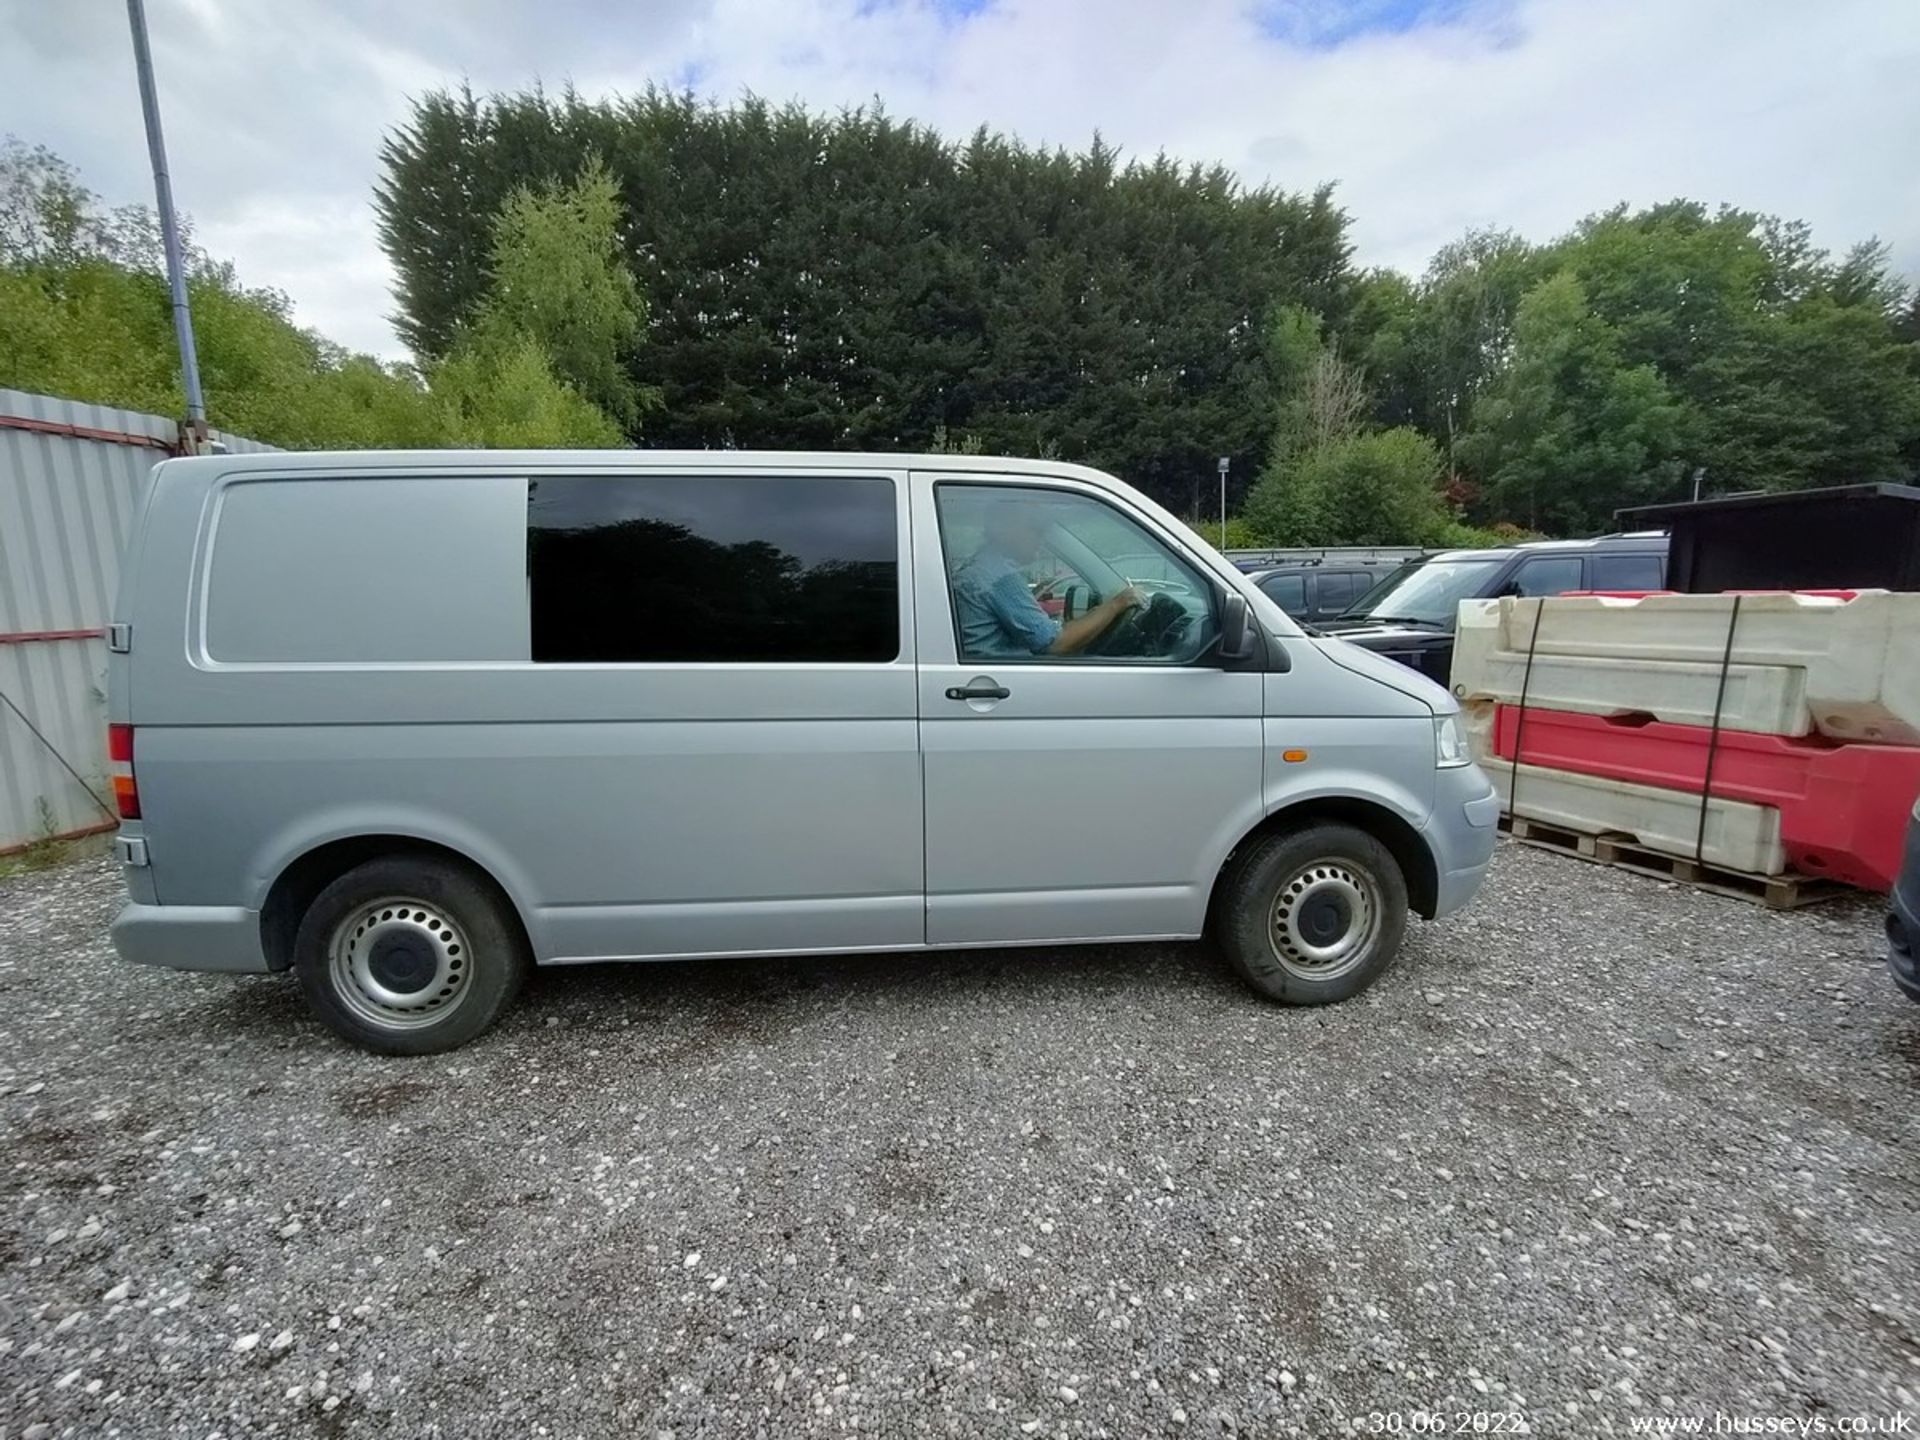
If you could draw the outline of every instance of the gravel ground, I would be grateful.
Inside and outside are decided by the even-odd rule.
[[[0,883],[0,1436],[662,1436],[818,1433],[1076,1435],[1343,1433],[1376,1411],[1519,1412],[1534,1434],[1624,1433],[1632,1417],[1662,1412],[1890,1416],[1920,1395],[1920,1013],[1885,977],[1875,906],[1865,900],[1786,916],[1504,843],[1485,893],[1459,918],[1413,929],[1401,964],[1363,1000],[1312,1013],[1261,1004],[1198,945],[613,968],[542,975],[498,1031],[451,1057],[385,1061],[344,1048],[307,1017],[290,982],[151,972],[117,962],[104,935],[121,888],[104,861]]]

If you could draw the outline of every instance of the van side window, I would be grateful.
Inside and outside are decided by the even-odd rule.
[[[936,505],[961,660],[1185,664],[1197,658],[1218,636],[1214,589],[1189,563],[1138,523],[1107,502],[1066,490],[943,482],[935,486]]]
[[[1664,581],[1661,557],[1653,554],[1624,554],[1614,555],[1594,554],[1588,558],[1593,577],[1592,588],[1598,590],[1636,591],[1660,589]]]
[[[1341,613],[1358,595],[1360,577],[1352,572],[1331,572],[1322,570],[1316,573],[1316,611],[1324,616]]]
[[[528,484],[527,556],[533,659],[538,662],[794,663],[885,663],[900,655],[898,547],[895,484],[886,477],[750,477],[693,475],[541,478]]]
[[[1524,562],[1515,573],[1512,583],[1516,595],[1524,597],[1551,596],[1582,588],[1582,564],[1578,555],[1531,558]]]
[[[1296,615],[1305,608],[1305,578],[1297,573],[1266,576],[1259,580],[1260,588],[1284,611],[1290,615]]]
[[[214,663],[267,666],[509,662],[527,658],[525,596],[518,582],[524,561],[525,478],[483,474],[441,478],[419,474],[274,472],[263,465],[264,474],[243,477],[218,491],[208,581],[202,601],[206,659]]]

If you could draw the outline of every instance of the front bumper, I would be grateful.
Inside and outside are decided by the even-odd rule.
[[[1892,893],[1886,924],[1889,942],[1888,949],[1889,968],[1895,982],[1913,1000],[1920,1003],[1920,957],[1916,957],[1916,947],[1920,947],[1920,811],[1908,828],[1902,869]]]
[[[269,969],[262,945],[258,912],[241,908],[149,905],[135,902],[125,905],[111,927],[111,938],[118,953],[128,961],[177,969],[233,973],[267,973]]]
[[[1421,833],[1436,861],[1437,879],[1434,919],[1453,913],[1467,904],[1481,885],[1495,847],[1500,803],[1494,788],[1476,764],[1437,770],[1434,808]]]

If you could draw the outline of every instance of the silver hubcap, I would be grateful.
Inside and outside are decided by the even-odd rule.
[[[1299,977],[1319,981],[1339,976],[1365,960],[1379,931],[1381,911],[1378,882],[1366,868],[1346,859],[1322,859],[1303,867],[1280,887],[1270,916],[1269,937],[1276,959],[1285,970]]]
[[[465,937],[445,911],[412,897],[390,897],[359,907],[335,928],[329,946],[329,968],[336,994],[362,1019],[384,1028],[416,1028],[437,1023],[462,1004],[471,987],[472,957]]]

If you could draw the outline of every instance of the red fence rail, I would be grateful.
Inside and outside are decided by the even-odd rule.
[[[102,628],[15,632],[0,632],[0,645],[10,645],[104,638],[106,631]]]
[[[158,437],[132,432],[112,430],[0,413],[0,429],[12,429],[118,444],[151,447],[171,454],[176,452],[174,445]]]

